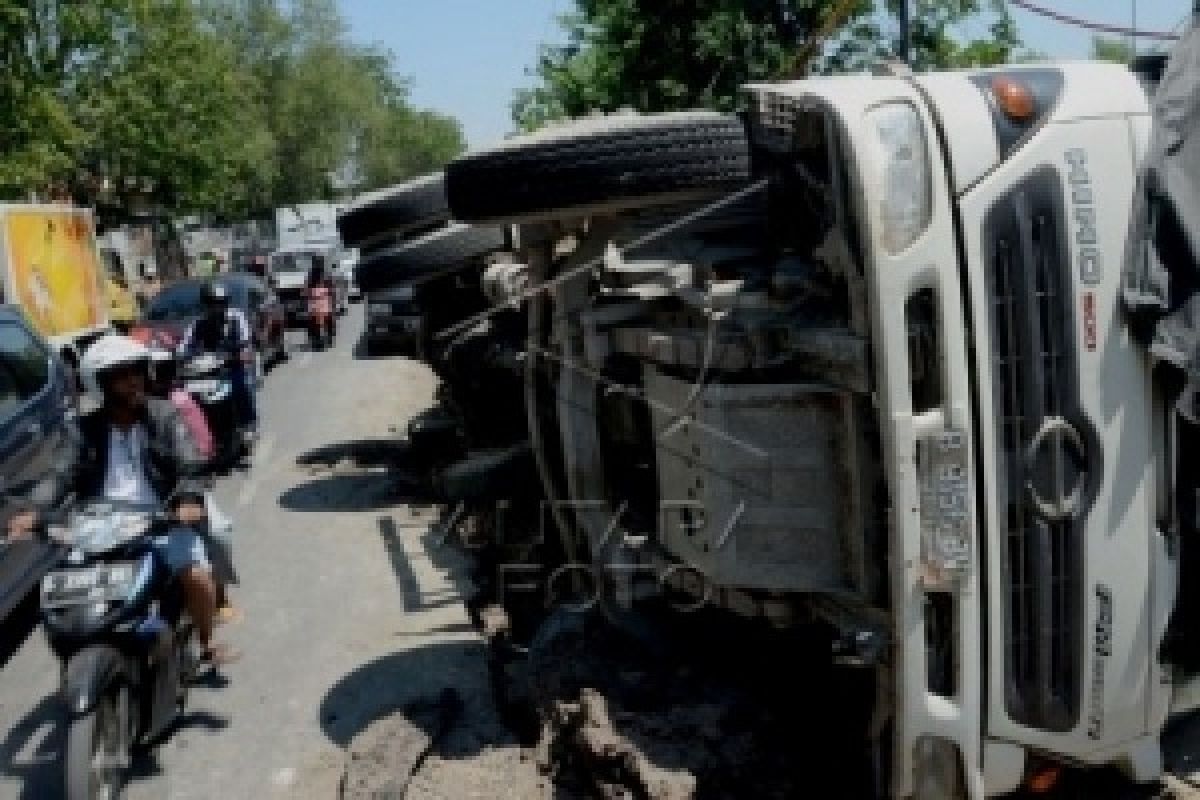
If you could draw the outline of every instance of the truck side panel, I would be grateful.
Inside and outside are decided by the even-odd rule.
[[[8,290],[40,333],[50,338],[103,327],[107,322],[106,302],[100,283],[100,265],[93,224],[89,214],[82,210],[8,207],[0,212],[0,222],[3,232]]]

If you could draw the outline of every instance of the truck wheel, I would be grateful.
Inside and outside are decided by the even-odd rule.
[[[129,755],[119,706],[120,693],[111,685],[91,711],[72,720],[66,733],[64,795],[67,800],[83,800],[114,799],[119,796],[123,778],[123,765]]]
[[[446,167],[446,193],[454,218],[467,222],[528,222],[680,202],[736,188],[751,180],[751,165],[748,141],[743,122],[735,116],[711,112],[682,112],[649,115],[623,114],[580,120],[510,140],[493,148],[463,156]]]
[[[359,249],[364,253],[373,252],[388,245],[403,241],[416,233],[448,221],[449,211],[446,200],[442,173],[433,173],[403,184],[368,193],[344,210],[338,218],[338,226],[345,246]]]
[[[380,290],[397,284],[435,275],[504,248],[507,244],[505,233],[500,227],[452,224],[434,232],[387,250],[381,251],[364,258],[357,268],[356,281],[364,292]]]

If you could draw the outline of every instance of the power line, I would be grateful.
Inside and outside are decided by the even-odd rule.
[[[1127,36],[1165,41],[1176,41],[1181,37],[1174,33],[1158,31],[1137,30],[1127,27],[1096,22],[1064,14],[1036,4],[1028,0],[1008,0],[1011,4],[1026,11],[1066,24],[1096,32],[1123,36]]]

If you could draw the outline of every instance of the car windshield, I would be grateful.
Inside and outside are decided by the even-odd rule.
[[[201,282],[187,282],[174,284],[160,292],[151,303],[146,313],[146,319],[153,321],[167,321],[190,320],[203,314],[202,289],[205,284]],[[237,307],[246,308],[246,288],[240,284],[223,282],[230,292],[232,304]]]
[[[295,253],[286,253],[276,254],[273,258],[273,270],[277,272],[308,272],[311,268],[313,264],[314,254],[306,252],[297,252]]]

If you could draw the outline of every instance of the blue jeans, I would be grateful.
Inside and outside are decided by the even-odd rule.
[[[252,427],[257,426],[258,418],[256,406],[254,382],[255,382],[254,365],[242,363],[233,368],[231,378],[233,398],[240,424]]]
[[[154,538],[154,548],[173,577],[193,565],[208,569],[209,565],[206,548],[202,539],[193,528],[183,526],[172,527],[166,534]]]

